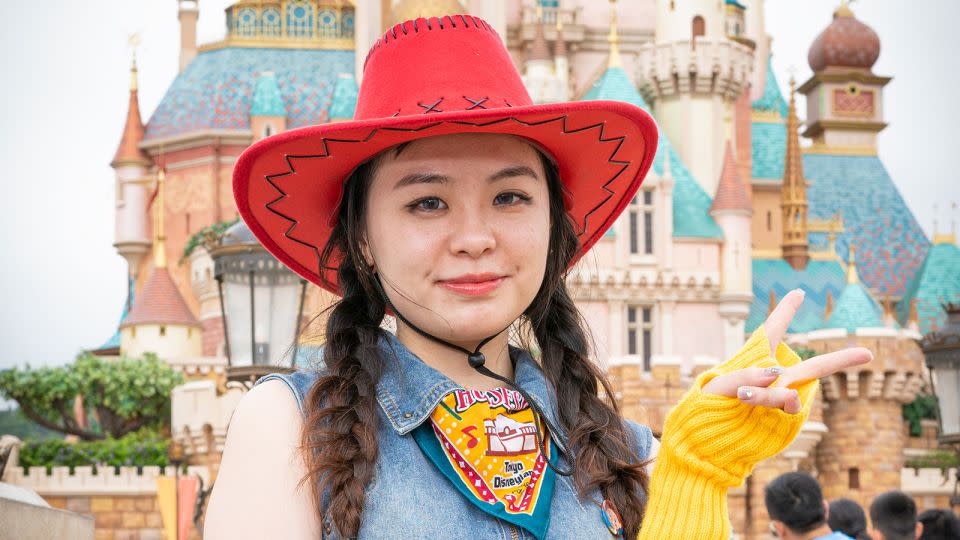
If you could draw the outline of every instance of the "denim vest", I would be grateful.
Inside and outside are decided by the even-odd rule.
[[[377,399],[379,403],[379,452],[373,478],[366,490],[366,499],[359,535],[360,539],[473,539],[532,540],[533,536],[527,531],[489,515],[467,501],[429,460],[414,440],[411,432],[428,418],[443,396],[459,386],[444,375],[421,361],[390,333],[384,331],[380,343],[383,365],[382,377],[377,386]],[[612,539],[611,534],[605,526],[599,505],[604,498],[597,489],[585,499],[579,498],[571,478],[558,475],[551,504],[547,539]],[[538,365],[525,350],[511,348],[511,357],[515,364],[515,383],[529,394],[552,425],[560,429],[555,396]],[[274,379],[283,381],[291,390],[302,413],[304,397],[322,372],[298,371],[288,375],[272,374],[260,379],[257,384]],[[627,421],[634,440],[634,448],[642,461],[650,451],[652,433],[648,427]],[[321,527],[324,539],[341,539],[329,516],[325,516]],[[566,434],[549,433],[554,443],[565,448]],[[567,467],[567,462],[560,457],[561,467]]]

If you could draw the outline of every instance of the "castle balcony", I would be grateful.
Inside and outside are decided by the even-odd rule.
[[[542,11],[544,35],[548,42],[556,41],[557,34],[556,26],[558,20],[562,23],[564,40],[567,44],[583,42],[586,31],[585,27],[579,20],[582,7],[564,8],[543,6]],[[529,43],[533,41],[536,30],[537,20],[537,8],[531,5],[522,7],[521,24],[512,26],[507,32],[523,43]]]
[[[661,98],[688,94],[719,95],[729,101],[735,100],[750,82],[753,69],[753,51],[746,45],[730,40],[710,41],[699,37],[691,41],[660,43],[648,43],[641,46],[638,57],[640,90],[649,103]]]

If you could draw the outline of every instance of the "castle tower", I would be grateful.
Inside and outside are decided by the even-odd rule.
[[[148,279],[137,295],[132,309],[120,326],[120,353],[130,357],[139,357],[146,353],[152,353],[163,359],[199,357],[202,349],[201,327],[181,295],[168,270],[164,228],[164,170],[160,169],[157,179],[156,206],[156,221],[153,247],[154,255],[154,266]]]
[[[752,209],[744,184],[741,180],[729,138],[725,144],[724,165],[718,184],[717,192],[709,212],[723,231],[724,239],[721,254],[721,289],[719,303],[720,314],[728,324],[724,324],[724,359],[732,356],[741,348],[745,334],[744,325],[752,303],[751,223]]]
[[[805,269],[810,258],[808,245],[807,224],[808,206],[801,151],[798,134],[799,122],[796,114],[794,82],[791,78],[790,84],[791,88],[787,122],[786,149],[784,164],[784,174],[781,190],[782,230],[782,256],[796,271]]]
[[[905,464],[904,451],[907,435],[903,429],[902,406],[915,398],[921,386],[924,358],[917,342],[919,335],[912,331],[884,326],[882,309],[860,280],[854,256],[851,252],[848,265],[848,283],[837,300],[825,328],[797,337],[801,346],[812,349],[819,354],[853,346],[867,347],[874,353],[874,360],[868,364],[851,368],[822,379],[824,404],[823,417],[831,435],[819,443],[816,452],[816,466],[825,499],[849,497],[866,507],[874,497],[883,492],[901,485],[901,470]]]
[[[674,145],[682,160],[689,165],[694,176],[708,194],[714,195],[722,171],[723,146],[716,142],[725,140],[725,118],[732,113],[732,105],[750,83],[754,66],[753,52],[750,46],[728,36],[726,32],[727,16],[724,2],[713,0],[691,0],[680,2],[669,0],[657,0],[655,39],[641,48],[638,56],[641,91],[652,106],[661,129]]]
[[[197,53],[197,22],[199,15],[198,0],[178,0],[178,17],[180,24],[180,38],[179,70],[181,74],[195,57]]]
[[[549,47],[544,34],[542,6],[537,3],[537,22],[533,41],[524,62],[522,79],[534,103],[549,103],[561,101],[561,95],[565,93],[564,83],[556,71],[556,60]]]
[[[849,7],[845,3],[833,13],[833,21],[815,40],[808,52],[808,63],[815,74],[798,89],[807,96],[807,128],[802,135],[813,139],[815,150],[827,147],[852,153],[876,155],[876,136],[885,126],[882,111],[882,91],[892,78],[873,75],[872,68],[880,54],[880,39],[873,30],[855,18]]]
[[[558,90],[557,97],[559,101],[569,101],[571,97],[570,70],[569,61],[566,44],[563,34],[563,22],[562,17],[556,17],[556,38],[553,49],[554,71],[557,80]]]
[[[270,71],[261,73],[257,78],[254,89],[250,111],[250,127],[255,141],[286,130],[287,111],[274,73]]]
[[[145,176],[151,160],[139,146],[144,137],[144,127],[139,110],[137,70],[135,55],[131,67],[131,78],[127,116],[121,140],[111,164],[115,171],[116,187],[115,212],[115,235],[114,246],[128,264],[128,278],[133,279],[144,256],[148,253],[151,243],[148,230],[146,209],[149,188]]]

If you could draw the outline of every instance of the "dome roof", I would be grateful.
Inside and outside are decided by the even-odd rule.
[[[852,11],[845,4],[834,12],[833,21],[814,41],[808,52],[808,62],[814,73],[833,66],[869,69],[873,66],[880,54],[880,40],[877,34],[868,26],[856,19]]]
[[[420,17],[437,17],[445,15],[464,14],[466,10],[460,2],[456,0],[402,0],[393,8],[394,20],[391,22],[394,24]]]

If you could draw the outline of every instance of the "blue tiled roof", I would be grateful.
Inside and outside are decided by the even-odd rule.
[[[765,85],[763,94],[756,100],[752,102],[752,108],[758,111],[775,112],[779,114],[781,118],[786,119],[788,112],[788,105],[784,98],[773,70],[771,53],[768,57]]]
[[[335,83],[328,115],[328,119],[352,119],[354,115],[359,91],[355,76],[351,73],[340,73]]]
[[[675,182],[673,190],[673,237],[722,238],[724,232],[709,214],[712,201],[681,160],[664,133],[660,131],[659,145],[654,158],[653,169],[658,176],[664,173],[664,158],[668,155],[670,170]],[[612,67],[607,69],[584,96],[583,100],[613,100],[631,103],[649,112],[650,108],[622,68]]]
[[[146,126],[146,139],[166,137],[198,130],[213,129],[249,129],[249,117],[257,75],[266,71],[273,72],[287,112],[287,129],[322,123],[325,119],[337,74],[354,71],[354,51],[348,51],[227,47],[220,49],[201,52],[172,83]]]
[[[761,122],[752,122],[752,178],[773,179],[782,180],[784,173],[784,165],[786,145],[786,127],[784,123]]]
[[[792,289],[801,288],[806,292],[805,299],[789,328],[789,332],[794,333],[811,331],[823,327],[827,293],[829,292],[835,300],[840,296],[846,285],[846,275],[844,269],[838,261],[827,261],[811,260],[803,271],[795,271],[784,259],[756,259],[752,260],[753,289],[754,299],[745,325],[746,333],[752,332],[766,320],[769,307],[769,293],[774,290],[778,302]]]
[[[271,72],[264,72],[259,75],[256,80],[252,103],[250,110],[250,116],[274,116],[286,117],[286,109],[275,75]]]
[[[906,292],[907,286],[917,274],[930,243],[913,214],[907,206],[879,158],[875,156],[846,156],[815,154],[804,154],[803,162],[805,176],[810,182],[807,193],[810,219],[829,219],[839,211],[844,219],[845,232],[837,237],[837,254],[845,261],[848,256],[848,247],[852,241],[857,245],[856,262],[864,284],[879,295],[901,296]],[[815,243],[823,244],[826,233],[809,233]]]
[[[826,328],[843,328],[852,333],[858,328],[872,328],[883,327],[883,313],[882,309],[861,282],[847,284],[843,291],[835,303],[831,315],[825,325]]]
[[[946,314],[941,305],[947,302],[960,302],[960,249],[956,244],[940,243],[930,248],[920,269],[897,307],[898,320],[904,325],[908,323],[911,301],[916,297],[920,331],[925,334],[946,324]]]

